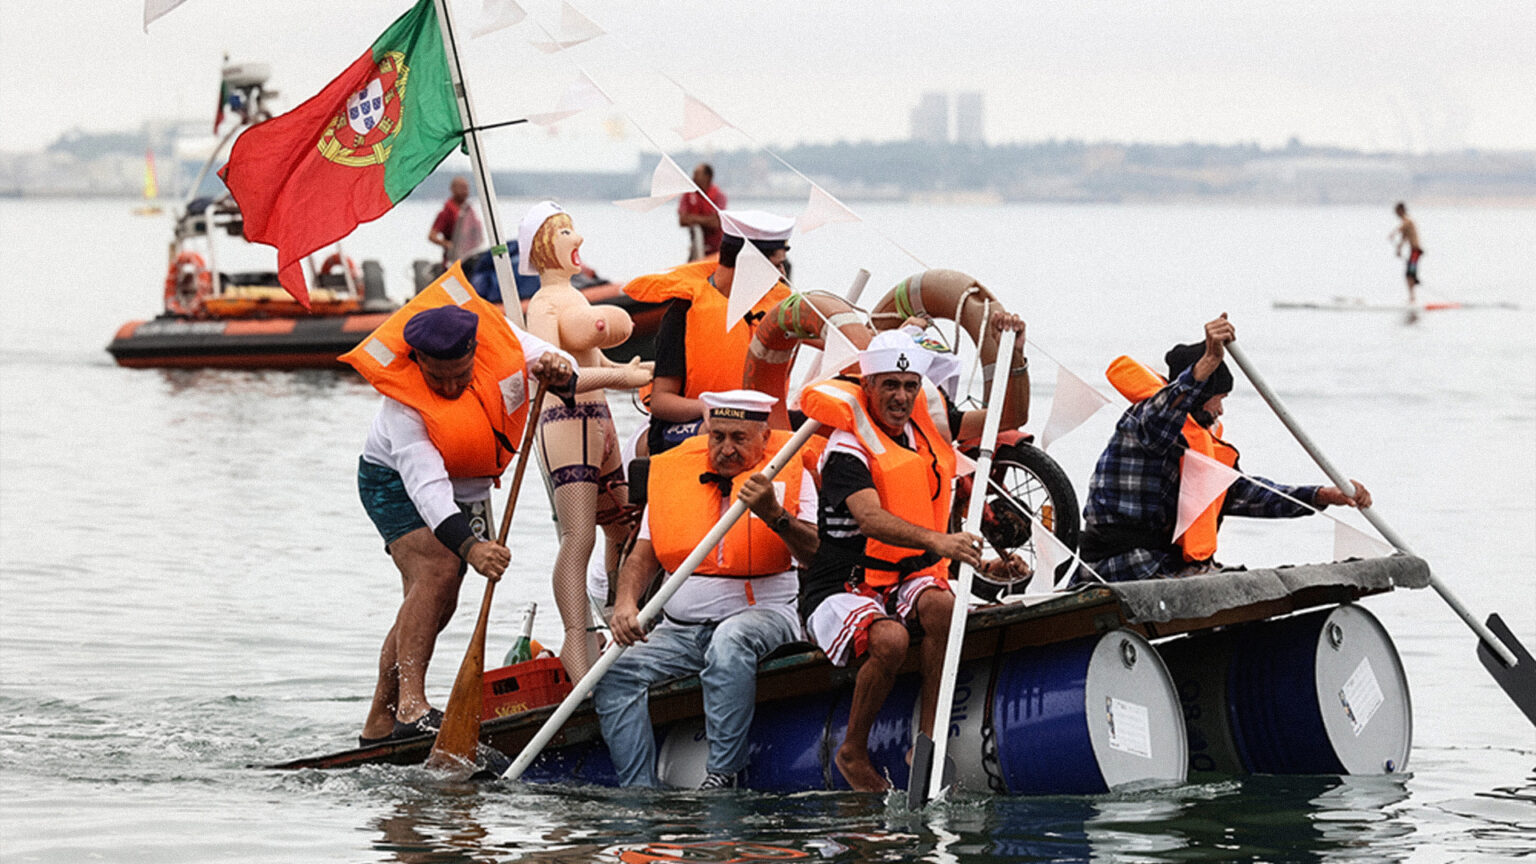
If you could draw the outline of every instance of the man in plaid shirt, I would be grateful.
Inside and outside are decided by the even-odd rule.
[[[1189,446],[1183,431],[1188,417],[1212,433],[1217,444],[1231,447],[1214,436],[1216,420],[1223,414],[1222,404],[1234,381],[1224,362],[1224,345],[1235,338],[1235,330],[1224,314],[1205,325],[1205,342],[1176,346],[1167,353],[1169,384],[1126,410],[1097,464],[1090,484],[1080,556],[1104,579],[1113,582],[1186,575],[1220,567],[1210,558],[1190,562],[1173,534],[1178,508],[1182,457]],[[1370,494],[1357,481],[1354,499],[1333,486],[1283,486],[1260,477],[1240,477],[1227,490],[1220,514],[1280,519],[1306,515],[1329,505],[1370,506]],[[1076,582],[1093,578],[1081,569]]]

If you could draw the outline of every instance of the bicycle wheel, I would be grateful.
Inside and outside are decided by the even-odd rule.
[[[1037,570],[1036,521],[1065,546],[1076,551],[1080,529],[1080,510],[1074,488],[1063,470],[1048,454],[1026,442],[999,447],[993,462],[982,531],[989,546],[998,554],[1019,554],[1033,571]],[[987,600],[994,600],[1005,594],[1022,592],[1030,580],[1012,583],[997,582],[979,573],[973,584],[973,592]],[[1073,563],[1069,561],[1058,566],[1050,577],[1053,585],[1065,575]],[[1037,573],[1033,578],[1045,578],[1046,574]]]

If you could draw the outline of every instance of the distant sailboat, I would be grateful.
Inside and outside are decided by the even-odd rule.
[[[147,149],[143,186],[144,203],[133,211],[138,215],[158,215],[162,213],[163,209],[158,200],[158,186],[153,153],[153,149]]]

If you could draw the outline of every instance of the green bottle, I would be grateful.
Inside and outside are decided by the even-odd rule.
[[[533,659],[531,643],[531,636],[537,604],[530,601],[525,608],[519,629],[519,636],[505,656],[503,665],[508,666],[527,661]]]

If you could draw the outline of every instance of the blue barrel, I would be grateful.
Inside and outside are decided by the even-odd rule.
[[[758,791],[793,792],[828,788],[834,771],[828,763],[831,754],[823,751],[836,693],[828,693],[791,701],[759,705],[749,736],[749,767],[745,785]]]
[[[1170,676],[1150,644],[1135,632],[1119,630],[1095,637],[1018,651],[1005,657],[994,681],[992,723],[1002,783],[1013,794],[1095,794],[1130,784],[1183,783],[1188,761],[1182,714]]]
[[[595,740],[557,748],[547,747],[527,768],[521,778],[525,782],[544,784],[568,782],[580,782],[608,786],[618,786],[618,779],[605,743],[599,738]]]
[[[1352,604],[1237,629],[1233,634],[1227,684],[1228,712],[1234,744],[1246,768],[1253,773],[1288,774],[1378,774],[1399,772],[1406,766],[1411,744],[1411,705],[1401,661],[1388,634],[1375,617],[1361,607]]]
[[[889,779],[895,788],[906,789],[911,770],[905,758],[914,742],[918,728],[916,716],[920,678],[916,675],[906,675],[897,679],[871,727],[869,738],[870,759],[876,771]],[[842,689],[827,726],[828,734],[825,753],[833,789],[846,790],[851,788],[832,762],[836,748],[845,739],[852,697],[852,686]]]

